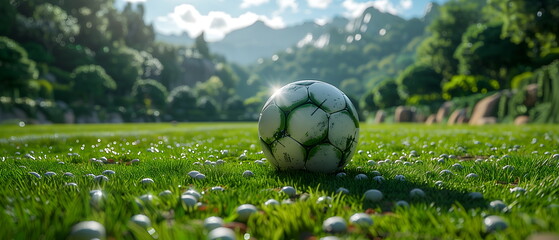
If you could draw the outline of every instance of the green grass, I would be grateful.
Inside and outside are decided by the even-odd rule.
[[[175,126],[168,124],[77,125],[53,125],[16,127],[0,125],[0,239],[66,239],[73,225],[81,221],[94,220],[104,224],[109,238],[124,239],[146,239],[155,236],[161,239],[206,239],[208,234],[202,223],[207,216],[219,216],[242,237],[257,239],[296,239],[329,236],[322,229],[322,222],[330,216],[340,216],[348,220],[353,213],[368,212],[375,222],[369,229],[352,226],[344,234],[332,234],[341,238],[360,239],[522,239],[539,232],[559,232],[559,160],[551,157],[559,152],[559,127],[551,125],[519,126],[501,125],[484,127],[404,125],[362,125],[357,154],[344,170],[348,176],[339,179],[333,174],[315,174],[303,172],[276,172],[268,164],[258,165],[254,161],[263,158],[257,139],[256,123],[225,123],[191,124],[181,123]],[[180,194],[191,187],[202,193],[201,206],[195,209],[185,208],[180,202]],[[235,207],[246,203],[254,204],[259,210],[246,224],[235,223]],[[507,221],[508,229],[487,233],[482,220],[488,215],[499,215]],[[293,203],[272,207],[263,206],[267,199],[288,200],[288,196],[279,191],[283,186],[294,186],[300,195],[291,199]],[[152,220],[152,236],[145,230],[128,222],[131,217],[141,212]],[[367,189],[380,189],[384,194],[384,200],[375,203],[364,201],[363,194]],[[100,188],[107,195],[103,205],[91,206],[89,191]],[[98,175],[108,169],[116,171],[105,184],[95,183],[87,173]],[[502,200],[509,206],[508,212],[498,212],[487,207],[492,200]],[[121,164],[92,164],[89,159],[102,157],[113,160]],[[410,198],[409,190],[420,187],[426,194],[425,198]],[[138,197],[150,193],[157,198],[152,203],[139,203]],[[196,180],[186,174],[194,169],[206,175],[206,179]],[[381,183],[373,182],[371,171],[379,171],[387,181]],[[367,160],[379,161],[391,158],[392,164],[369,166]],[[172,190],[173,196],[170,200],[157,197],[162,190]],[[28,172],[43,174],[48,171],[56,172],[57,176],[36,178]],[[320,196],[332,196],[332,204],[316,204]],[[139,183],[142,178],[152,178],[156,184],[146,187]],[[525,194],[510,193],[510,189],[517,186],[527,189]],[[411,204],[409,208],[395,207],[394,202],[404,200]],[[360,173],[368,174],[370,180],[358,181],[353,177]],[[456,155],[442,163],[436,161],[441,154]],[[335,194],[339,186],[351,190],[349,195]],[[470,192],[483,192],[483,199],[468,198]],[[203,165],[206,160],[213,161],[224,159],[223,165]],[[439,171],[449,168],[455,176],[440,176]],[[246,170],[254,171],[255,176],[247,179],[241,175]],[[394,162],[404,155],[411,165]],[[406,182],[393,180],[397,174],[405,175]],[[476,173],[479,177],[471,180],[465,177],[469,173]],[[77,182],[78,188],[64,186],[68,182]],[[210,191],[213,186],[222,186],[224,191]],[[458,162],[465,168],[459,170],[451,167]],[[508,171],[501,169],[506,165],[514,166],[514,170]],[[419,154],[416,158],[408,156],[413,149]],[[140,159],[139,163],[125,164],[133,159]],[[444,182],[441,187],[434,185],[439,180]],[[63,176],[70,171],[75,177]],[[244,152],[247,158],[238,158]]]

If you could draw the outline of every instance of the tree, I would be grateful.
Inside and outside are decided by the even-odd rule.
[[[157,81],[152,79],[147,79],[143,80],[138,80],[134,85],[132,89],[132,95],[138,103],[148,109],[154,108],[161,109],[165,107],[168,95],[167,88]]]
[[[186,86],[180,86],[175,88],[171,91],[167,100],[168,105],[168,113],[176,120],[191,120],[194,118],[190,115],[195,112],[196,104],[196,98],[193,91],[190,87]]]
[[[526,42],[529,48],[534,50],[531,55],[536,59],[552,53],[559,54],[557,38],[559,35],[559,25],[556,23],[559,22],[559,2],[555,0],[493,0],[489,2],[489,15],[496,16],[503,22],[502,37],[510,37],[513,42],[518,43]]]
[[[482,21],[482,15],[480,10],[484,4],[481,0],[469,1],[461,0],[463,1],[452,1],[448,2],[440,8],[440,14],[427,29],[432,35],[424,40],[419,47],[417,51],[419,61],[430,66],[444,77],[444,80],[448,80],[457,73],[458,62],[454,57],[455,50],[462,41],[462,35],[470,25]]]
[[[376,106],[382,109],[397,106],[403,103],[398,92],[398,86],[394,80],[389,79],[384,81],[372,91],[373,95],[373,100]]]
[[[204,36],[205,35],[203,31],[195,40],[195,48],[197,51],[201,56],[202,57],[207,59],[211,59],[211,58],[208,46]]]
[[[29,59],[28,58],[27,53],[21,46],[11,39],[6,37],[0,36],[0,84],[1,88],[0,92],[2,95],[6,95],[14,97],[20,97],[20,92],[24,92],[28,86],[30,80],[37,78],[38,72],[35,66],[35,62]]]
[[[441,90],[442,75],[437,72],[430,66],[419,64],[414,65],[410,66],[397,78],[396,82],[398,90],[399,96],[403,99],[407,99],[415,95],[421,95],[440,94]]]
[[[142,67],[144,60],[140,53],[137,50],[124,46],[117,45],[111,48],[108,48],[106,52],[104,51],[100,53],[96,56],[97,60],[110,76],[118,81],[116,93],[119,96],[126,96],[130,94],[133,84],[143,75],[143,71]]]
[[[109,92],[116,89],[117,85],[113,79],[109,76],[101,66],[95,65],[85,65],[77,68],[71,73],[72,83],[72,88],[77,96],[82,99],[85,99],[85,105],[93,106],[94,105],[101,105],[105,106],[110,103],[109,98]]]
[[[132,3],[128,2],[127,3],[122,13],[126,23],[126,33],[124,37],[127,46],[131,47],[138,50],[143,50],[153,45],[153,43],[155,40],[155,33],[154,29],[152,25],[146,25],[144,21],[143,22],[145,12],[144,5],[140,3],[136,5],[136,9],[132,9]]]
[[[510,84],[509,80],[511,77],[509,73],[517,67],[528,63],[528,57],[526,54],[528,50],[525,43],[516,44],[511,42],[510,38],[501,38],[501,24],[492,25],[476,24],[469,27],[467,31],[464,33],[462,42],[458,47],[455,53],[455,58],[459,60],[459,70],[460,74],[469,75],[483,75],[498,80],[501,87],[505,88],[509,88]]]
[[[498,90],[500,86],[498,81],[484,76],[458,75],[453,76],[451,80],[443,85],[443,97],[446,101],[456,97],[466,96],[478,93],[485,93],[493,91]]]
[[[2,21],[0,21],[0,35],[7,35],[11,33],[12,31],[13,25],[15,24],[16,20],[16,16],[17,12],[16,9],[12,3],[13,2],[7,1],[0,1],[0,16],[2,16]]]

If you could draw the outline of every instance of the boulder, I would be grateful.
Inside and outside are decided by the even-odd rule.
[[[450,110],[452,106],[452,102],[446,102],[441,105],[437,112],[435,121],[438,123],[439,123],[443,122],[446,117],[450,114]]]
[[[499,101],[503,93],[497,93],[490,96],[484,98],[478,102],[476,104],[472,113],[471,118],[469,122],[470,125],[483,125],[487,123],[483,118],[490,117],[496,117],[496,113],[498,108]]]
[[[428,116],[425,122],[425,124],[430,125],[435,124],[433,123],[437,123],[436,119],[436,115],[434,114],[432,114]]]
[[[467,119],[467,112],[465,108],[461,108],[463,109],[458,109],[453,112],[450,116],[447,123],[448,125],[463,124]]]
[[[69,110],[65,112],[63,117],[64,119],[64,123],[69,124],[75,123],[75,116],[72,110]]]
[[[514,124],[517,125],[522,125],[526,124],[530,122],[529,117],[530,116],[523,115],[519,115],[521,116],[517,116],[514,120]]]
[[[420,123],[424,123],[426,121],[427,117],[422,113],[417,111],[417,112],[414,113],[414,122]]]
[[[526,86],[525,91],[525,96],[524,105],[527,107],[533,107],[536,105],[538,98],[538,85],[536,84],[530,84]]]
[[[398,106],[395,111],[395,115],[394,122],[412,122],[414,119],[414,112],[412,108],[407,107],[403,106]]]
[[[478,120],[478,125],[483,125],[496,124],[497,122],[497,118],[495,117],[484,117]]]
[[[382,110],[378,110],[380,111],[377,111],[375,115],[375,119],[374,122],[377,123],[381,123],[385,122],[386,114],[386,112]]]

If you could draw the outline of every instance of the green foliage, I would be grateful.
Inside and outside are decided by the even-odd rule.
[[[77,68],[73,71],[71,75],[72,81],[72,89],[75,91],[76,97],[85,99],[86,103],[91,106],[94,104],[103,103],[107,104],[108,98],[108,93],[118,88],[115,82],[105,71],[102,66],[94,65],[85,65]]]
[[[500,89],[499,82],[484,76],[459,75],[453,76],[451,80],[443,85],[443,97],[446,101],[455,97],[461,97],[479,93],[486,93],[494,91]]]
[[[500,38],[502,26],[501,24],[493,25],[476,24],[470,26],[463,36],[462,43],[456,48],[455,57],[459,62],[459,73],[466,75],[483,75],[498,80],[501,88],[510,88],[509,73],[519,66],[528,63],[528,59],[527,54],[528,50],[525,43],[517,44],[511,42],[510,38]]]
[[[7,35],[11,32],[14,25],[16,21],[16,16],[17,12],[16,9],[12,3],[13,2],[7,1],[0,1],[0,16],[2,16],[2,20],[0,23],[0,36]]]
[[[398,93],[398,84],[392,80],[388,80],[383,82],[376,88],[373,91],[374,98],[373,98],[375,105],[381,108],[381,109],[388,108],[400,105],[403,102],[402,99]]]
[[[192,120],[192,114],[196,107],[196,103],[197,99],[193,91],[190,87],[186,86],[178,86],[171,91],[167,100],[168,104],[168,111],[171,116],[176,120]]]
[[[151,79],[147,79],[143,80],[138,80],[134,85],[132,89],[132,97],[134,97],[138,103],[142,103],[145,108],[149,109],[153,107],[160,109],[164,109],[168,96],[168,92],[165,86],[155,80]]]
[[[539,87],[538,92],[539,101],[535,108],[529,113],[532,120],[537,123],[559,123],[559,59],[550,64],[539,69],[534,72],[534,79],[537,83]]]
[[[106,48],[102,53],[98,53],[96,59],[109,75],[114,79],[118,79],[118,84],[116,93],[119,95],[126,95],[130,93],[133,85],[143,74],[143,70],[142,68],[144,60],[140,52],[129,47],[117,45],[111,48]]]
[[[0,79],[1,93],[10,96],[19,97],[20,91],[24,91],[28,86],[28,81],[37,78],[38,73],[34,61],[28,59],[27,52],[18,44],[12,40],[6,37],[0,36]]]
[[[195,40],[195,48],[200,55],[204,58],[210,59],[211,58],[208,46],[204,36],[205,35],[203,31]]]
[[[441,92],[441,84],[443,76],[436,71],[431,66],[425,65],[412,65],[407,68],[398,78],[396,82],[398,86],[398,93],[401,99],[406,99],[414,96],[415,95],[425,95],[436,94]]]

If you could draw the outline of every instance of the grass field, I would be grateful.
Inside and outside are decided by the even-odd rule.
[[[0,126],[0,239],[66,239],[77,222],[93,220],[105,226],[107,239],[206,239],[209,235],[202,222],[209,216],[218,216],[224,219],[225,226],[234,229],[239,239],[317,239],[327,236],[336,236],[342,239],[524,239],[536,233],[559,233],[559,127],[551,125],[522,126],[498,125],[484,127],[404,125],[362,125],[357,154],[345,169],[346,177],[338,177],[334,174],[314,174],[303,172],[275,172],[269,164],[254,162],[263,158],[258,141],[256,123],[225,123],[193,124],[180,123],[176,126],[168,124]],[[340,233],[326,233],[322,227],[324,220],[337,215],[345,219],[348,231]],[[368,213],[374,222],[372,226],[362,227],[349,222],[350,215],[362,212]],[[238,221],[237,207],[243,204],[253,204],[258,210],[246,222]],[[181,194],[191,188],[202,194],[197,206],[190,207],[181,200]],[[501,216],[507,228],[492,231],[484,225],[484,218],[490,215]],[[379,201],[366,201],[363,193],[370,189],[379,189],[385,197]],[[135,214],[145,214],[151,221],[151,225],[144,227],[129,221]],[[105,173],[109,181],[97,181],[89,174],[100,175],[106,170],[113,170],[114,174]],[[290,197],[279,189],[292,185],[297,191],[297,195]],[[193,169],[205,175],[205,179],[197,179],[187,175]],[[422,189],[426,196],[411,196],[410,191],[416,188]],[[493,200],[502,200],[507,208],[489,206]],[[275,206],[263,204],[271,198],[283,203]],[[349,194],[335,193],[340,186],[349,189]],[[380,173],[386,179],[379,183],[372,178]],[[366,180],[353,179],[360,173],[369,176]],[[91,190],[102,190],[101,197],[90,194]],[[152,178],[153,184],[142,184],[143,178]],[[109,163],[91,162],[91,158],[104,159]],[[242,176],[247,169],[255,174],[251,177]],[[406,201],[410,207],[396,205],[400,200]],[[322,196],[331,196],[331,201],[320,201]],[[405,181],[396,179],[396,175],[404,175]],[[170,189],[171,196],[159,194]],[[37,172],[41,177],[33,176],[30,172]]]

